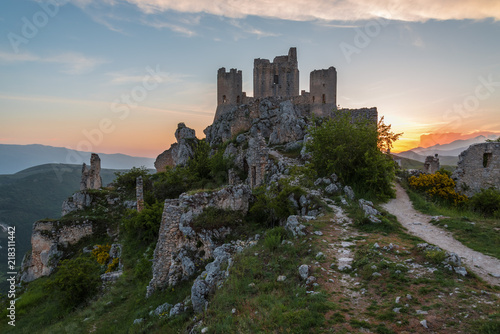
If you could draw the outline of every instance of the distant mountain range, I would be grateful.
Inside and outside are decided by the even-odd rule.
[[[442,145],[438,144],[427,148],[419,147],[406,151],[394,154],[398,156],[418,161],[424,163],[426,156],[438,154],[441,165],[449,165],[453,166],[457,164],[459,154],[473,144],[486,142],[486,139],[495,139],[499,136],[493,135],[487,137],[482,135],[466,140],[457,140],[450,143]]]
[[[91,152],[83,152],[60,147],[55,147],[35,144],[33,145],[12,145],[0,144],[0,174],[13,174],[30,167],[51,163],[75,164],[80,165],[85,162],[89,165]],[[101,159],[101,167],[111,169],[127,169],[144,166],[149,169],[154,168],[154,158],[136,157],[120,154],[110,154],[98,153]]]

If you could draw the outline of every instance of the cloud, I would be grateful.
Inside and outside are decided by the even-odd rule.
[[[268,37],[275,37],[280,36],[280,34],[263,31],[241,21],[236,19],[231,19],[230,21],[229,19],[229,24],[241,30],[245,33],[258,36],[257,37],[257,38]]]
[[[101,64],[106,62],[101,59],[87,57],[83,55],[76,53],[66,53],[44,59],[45,62],[57,63],[63,65],[63,69],[60,71],[67,74],[76,75],[87,73],[92,71],[96,67]]]
[[[62,67],[60,71],[65,74],[76,75],[82,74],[90,72],[99,65],[107,61],[101,59],[88,57],[78,53],[70,52],[47,57],[43,57],[27,53],[18,54],[0,51],[0,62],[12,63],[21,62],[39,62],[60,64]]]
[[[184,13],[205,13],[233,18],[243,18],[250,15],[298,21],[320,20],[335,21],[350,21],[367,20],[377,17],[383,17],[388,19],[423,22],[431,19],[442,20],[450,20],[473,19],[478,20],[489,18],[500,20],[500,0],[443,0],[439,1],[431,0],[410,1],[404,0],[346,0],[342,1],[322,0],[277,0],[273,1],[263,0],[214,0],[210,1],[202,0],[124,0],[135,5],[145,13],[150,14],[172,10]]]
[[[0,62],[21,62],[32,61],[36,61],[40,59],[39,57],[28,53],[14,53],[4,52],[0,51]]]
[[[153,27],[157,29],[161,29],[166,28],[173,31],[177,33],[179,33],[188,37],[196,36],[196,32],[183,26],[164,21],[156,20],[151,21],[144,18],[141,22],[146,25]]]

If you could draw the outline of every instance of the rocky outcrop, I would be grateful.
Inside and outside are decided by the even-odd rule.
[[[177,143],[172,144],[170,148],[159,155],[154,163],[157,172],[161,172],[165,171],[167,166],[174,167],[178,165],[182,166],[186,164],[190,158],[194,156],[194,148],[196,144],[196,140],[195,130],[189,128],[183,123],[179,123],[175,135]]]
[[[459,160],[457,167],[452,176],[456,183],[456,190],[463,193],[468,196],[472,196],[482,189],[493,187],[500,190],[500,143],[496,142],[473,144],[468,149],[462,152],[459,156]]]
[[[177,199],[166,200],[159,232],[159,238],[154,252],[153,267],[153,277],[148,287],[147,296],[151,295],[155,290],[174,285],[183,280],[190,278],[195,273],[197,268],[214,255],[214,251],[224,238],[231,231],[227,226],[216,229],[202,229],[197,232],[192,228],[192,220],[208,207],[213,207],[225,210],[238,211],[245,215],[248,210],[251,196],[250,188],[244,184],[236,186],[230,186],[214,192],[202,192],[191,195],[183,194]]]
[[[82,167],[82,172],[80,186],[80,190],[93,189],[98,189],[102,187],[102,179],[100,175],[101,167],[101,161],[98,155],[94,153],[91,153],[90,168],[84,163]]]
[[[93,225],[91,221],[86,220],[81,222],[74,222],[70,224],[66,224],[58,221],[37,221],[33,226],[31,242],[32,250],[30,254],[26,256],[23,261],[20,281],[29,282],[43,276],[47,276],[51,274],[55,268],[62,254],[62,250],[70,245],[75,244],[84,237],[93,234]]]
[[[303,139],[306,127],[306,118],[310,111],[302,105],[295,104],[290,100],[284,100],[277,98],[264,98],[252,101],[248,104],[244,104],[237,106],[225,113],[210,126],[204,130],[207,140],[212,146],[235,137],[239,133],[250,131],[253,134],[259,133],[265,138],[269,140],[269,145],[282,144]]]
[[[86,191],[75,192],[71,197],[70,196],[67,200],[63,201],[61,215],[64,216],[69,213],[74,211],[81,210],[85,208],[90,206],[93,202],[93,196]]]

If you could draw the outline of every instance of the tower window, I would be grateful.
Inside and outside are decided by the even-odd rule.
[[[325,94],[322,94],[322,103],[325,104],[326,102],[326,98]]]
[[[490,166],[491,161],[492,157],[492,153],[484,153],[483,156],[483,167],[486,168]]]
[[[237,104],[240,104],[240,96],[238,95],[236,99]]]
[[[314,104],[315,100],[315,96],[312,97],[312,101]]]
[[[226,95],[223,95],[222,98],[222,103],[226,103],[227,101]]]
[[[279,75],[274,75],[274,84],[279,84]]]

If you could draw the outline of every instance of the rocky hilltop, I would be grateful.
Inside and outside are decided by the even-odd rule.
[[[391,333],[400,332],[467,332],[478,326],[488,326],[499,305],[495,284],[499,284],[496,270],[490,270],[490,286],[471,273],[457,254],[408,234],[393,216],[371,201],[353,185],[347,184],[338,171],[320,174],[310,165],[328,157],[316,157],[308,150],[315,141],[313,129],[321,124],[345,122],[353,133],[363,127],[357,120],[377,125],[377,108],[329,110],[307,92],[300,96],[247,98],[238,91],[220,95],[217,117],[204,131],[206,139],[197,138],[194,130],[180,122],[175,133],[176,141],[155,160],[156,175],[139,168],[118,175],[113,183],[103,187],[100,175],[100,157],[92,155],[90,169],[83,165],[81,189],[63,203],[61,220],[40,220],[33,225],[32,251],[25,257],[19,279],[28,301],[19,314],[34,314],[36,309],[47,318],[48,333],[68,328],[78,332],[171,332],[194,333],[271,332],[286,333],[363,332]],[[365,160],[380,158],[382,168],[388,166],[386,175],[370,169],[368,175],[394,176],[394,163],[381,153],[375,142],[372,148],[378,156],[361,153]],[[273,67],[296,69],[296,55],[291,48],[289,55],[275,58]],[[232,69],[228,75],[224,69],[219,76],[226,81],[242,74]],[[36,320],[21,316],[24,329],[36,327]],[[271,77],[266,68],[269,61],[259,60],[263,76]],[[335,68],[313,74],[333,77]],[[495,162],[487,154],[484,169]],[[476,307],[462,308],[465,298]],[[59,310],[57,315],[44,314],[45,310]],[[334,99],[323,96],[329,107]],[[347,145],[348,154],[356,149]],[[369,177],[366,182],[378,182]]]

